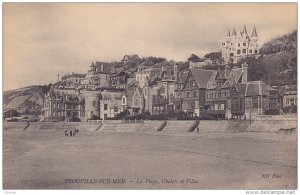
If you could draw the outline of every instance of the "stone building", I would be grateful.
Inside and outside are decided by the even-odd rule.
[[[86,75],[84,74],[77,74],[73,72],[72,74],[68,74],[61,77],[61,84],[65,87],[63,88],[78,89],[80,86],[81,80],[83,80],[84,79]]]
[[[81,86],[81,88],[93,90],[98,89],[102,87],[106,87],[108,86],[107,82],[109,77],[110,70],[110,66],[108,63],[102,62],[92,62],[90,69],[89,69],[85,78],[81,80],[80,84]]]
[[[86,121],[90,119],[100,119],[100,101],[102,100],[102,96],[101,92],[97,91],[82,90],[82,97],[84,98],[85,106],[85,116],[83,117],[82,118]]]
[[[194,68],[189,71],[187,76],[183,85],[176,90],[174,104],[175,102],[175,111],[176,113],[183,112],[187,114],[187,115],[191,117],[196,116],[200,116],[203,110],[204,110],[205,100],[205,91],[207,87],[208,82],[215,77],[215,72],[217,71],[210,70],[198,69]]]
[[[215,118],[226,118],[227,116],[228,108],[227,110],[228,104],[227,104],[229,97],[230,99],[230,90],[234,83],[247,83],[248,81],[248,65],[246,64],[242,64],[242,68],[232,68],[234,69],[225,68],[225,70],[219,70],[215,72],[215,77],[209,81],[207,86],[206,93],[206,101],[204,111],[211,116]]]
[[[100,102],[100,118],[105,120],[105,119],[109,118],[113,118],[117,117],[117,115],[123,111],[122,102],[122,100],[124,92],[122,91],[108,91],[104,90],[106,91],[101,92],[102,96],[102,98]]]
[[[283,86],[283,92],[282,107],[285,108],[295,106],[297,106],[297,86],[295,85],[285,85],[287,86]]]
[[[42,113],[41,120],[46,121],[68,121],[72,118],[76,117],[77,118],[84,118],[85,116],[85,110],[84,97],[81,95],[79,90],[69,89],[51,89],[45,96],[44,100],[44,104],[42,109]]]
[[[136,80],[138,83],[140,88],[141,86],[142,88],[155,78],[160,76],[162,70],[159,68],[151,68],[146,66],[142,66],[142,64],[138,69],[136,73]]]
[[[123,69],[124,68],[116,68],[118,69],[113,69],[110,73],[108,79],[108,86],[112,88],[125,88],[125,87],[127,83],[127,79],[128,77],[126,73]]]
[[[220,41],[220,46],[222,50],[222,57],[224,60],[225,64],[230,63],[236,63],[240,60],[248,56],[251,56],[259,54],[258,36],[256,30],[255,26],[254,26],[252,31],[251,36],[249,36],[245,25],[243,29],[241,32],[236,32],[236,31],[235,27],[231,33],[229,30],[225,39],[225,40]]]
[[[235,83],[232,87],[230,91],[230,98],[228,102],[228,107],[227,118],[244,118],[248,119],[252,116],[268,114],[278,114],[279,110],[279,91],[269,86],[261,81],[250,81],[246,83]]]

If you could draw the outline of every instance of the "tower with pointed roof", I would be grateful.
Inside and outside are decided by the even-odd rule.
[[[258,36],[257,34],[256,27],[254,26],[250,37],[248,34],[246,26],[244,24],[242,31],[237,32],[235,26],[232,31],[228,30],[226,38],[220,42],[220,46],[222,50],[222,59],[223,57],[225,63],[227,64],[232,63],[236,63],[242,59],[246,57],[253,56],[255,56],[259,54]]]

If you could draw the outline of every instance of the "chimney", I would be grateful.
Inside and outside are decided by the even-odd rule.
[[[177,80],[178,70],[178,64],[176,62],[174,65],[174,72],[175,80]]]
[[[245,61],[242,65],[242,83],[247,83],[248,81],[248,76],[247,78],[248,74],[248,66]]]

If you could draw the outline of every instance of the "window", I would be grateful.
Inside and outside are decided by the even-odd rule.
[[[190,92],[186,92],[186,97],[189,98],[190,96]]]
[[[234,55],[234,53],[230,53],[230,57],[233,57]]]
[[[178,93],[178,98],[181,98],[181,93]]]
[[[240,44],[238,44],[238,47],[240,47]]]
[[[160,91],[163,95],[165,92],[165,87],[162,85],[160,89]]]
[[[117,105],[114,105],[114,112],[118,112],[118,108]]]
[[[206,98],[209,99],[209,94],[206,94]]]
[[[191,102],[190,104],[190,108],[193,109],[195,108],[195,102]]]
[[[93,107],[96,107],[96,101],[93,101]]]
[[[237,50],[237,54],[241,54],[241,50],[239,50],[241,49]]]
[[[138,100],[139,99],[135,98],[134,103],[136,105],[138,105]]]
[[[250,55],[252,53],[252,49],[250,49],[249,51]]]
[[[257,54],[257,50],[255,50],[255,54]]]
[[[104,114],[104,119],[108,118],[107,117],[107,114]]]
[[[218,104],[215,104],[214,106],[214,110],[218,110]]]
[[[246,46],[246,43],[243,43],[243,46]]]
[[[224,104],[221,104],[221,110],[225,110],[225,108]]]
[[[246,53],[246,49],[243,49],[243,53],[245,54]]]
[[[221,98],[221,92],[218,93],[218,98]]]
[[[108,110],[108,105],[106,104],[104,104],[104,110]]]
[[[197,97],[197,91],[194,91],[193,94],[194,97]]]
[[[218,110],[221,110],[221,104],[218,104]]]
[[[231,107],[232,111],[239,111],[241,109],[240,106],[240,101],[243,99],[237,98],[232,98],[231,103]]]
[[[244,109],[244,99],[240,98],[240,106],[239,104],[240,108],[240,109]]]
[[[125,100],[124,96],[122,100],[123,104],[125,104]]]
[[[269,101],[269,108],[272,109],[277,109],[277,98],[270,98]],[[292,102],[292,106],[294,103],[295,102]]]
[[[259,108],[259,97],[257,96],[253,96],[252,99],[252,108]]]

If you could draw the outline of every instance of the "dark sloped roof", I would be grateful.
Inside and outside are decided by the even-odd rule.
[[[268,95],[269,93],[269,91],[277,91],[277,90],[273,88],[261,81],[251,81],[247,83],[246,91],[245,92],[245,96],[249,96],[264,95]]]
[[[196,69],[192,68],[191,71],[191,73],[195,80],[199,88],[207,88],[207,85],[212,76],[216,74],[214,73],[217,72],[212,70]]]
[[[86,74],[81,74],[73,73],[71,74],[65,75],[61,77],[62,80],[73,77],[78,77],[82,78],[86,76]]]
[[[149,86],[153,86],[153,85],[157,84],[157,82],[161,80],[159,77],[156,77],[152,78],[149,82]]]
[[[223,86],[221,87],[223,88],[227,88],[233,86],[233,83],[237,83],[240,79],[242,75],[242,68],[235,68],[234,70],[233,68],[227,76],[227,79]]]
[[[221,70],[217,72],[217,74],[216,79],[221,80],[226,80],[227,78],[225,72],[225,70]]]
[[[108,73],[110,72],[110,64],[106,62],[98,62],[96,61],[94,65],[95,65],[96,69],[96,72],[99,73],[99,72]],[[103,68],[104,69],[101,69],[101,65]]]
[[[180,82],[183,82],[181,83],[185,82],[189,74],[189,71],[183,71],[179,73],[179,77],[178,77]]]

